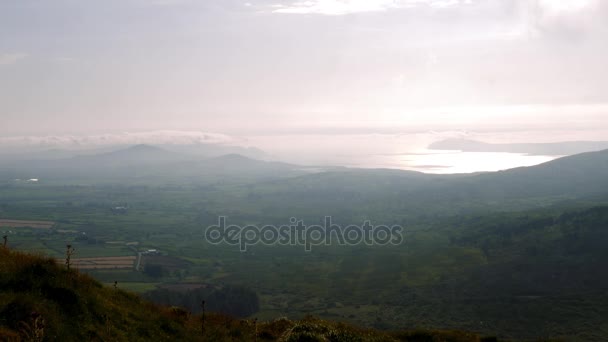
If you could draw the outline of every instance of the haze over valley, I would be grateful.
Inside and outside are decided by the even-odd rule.
[[[0,8],[0,341],[271,341],[368,342],[608,341],[608,51],[608,0],[78,0],[2,0]]]

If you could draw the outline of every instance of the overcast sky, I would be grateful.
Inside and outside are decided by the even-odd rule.
[[[229,134],[259,134],[405,132],[420,130],[489,130],[572,129],[581,132],[579,138],[585,139],[587,130],[608,129],[608,1],[592,0],[257,0],[220,0],[1,0],[0,5],[0,136],[155,130],[196,130]]]

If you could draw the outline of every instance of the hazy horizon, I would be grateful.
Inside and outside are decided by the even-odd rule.
[[[47,341],[473,341],[608,341],[608,0],[0,0],[0,297],[0,340]]]
[[[31,160],[51,158],[56,159],[69,158],[73,156],[99,154],[143,144],[165,148],[182,153],[204,156],[211,151],[211,156],[233,153],[243,154],[252,158],[273,161],[280,161],[305,166],[342,166],[360,168],[385,168],[420,171],[427,173],[466,173],[482,171],[497,171],[516,167],[537,165],[561,157],[578,153],[594,151],[608,148],[608,141],[602,140],[605,135],[587,136],[591,140],[575,141],[576,135],[564,133],[555,136],[553,141],[534,140],[535,132],[524,132],[517,135],[512,132],[499,132],[481,133],[457,131],[435,132],[413,132],[397,134],[306,134],[251,136],[241,137],[215,133],[192,131],[151,131],[147,132],[127,132],[90,135],[75,135],[0,137],[0,158]],[[465,148],[471,144],[482,143],[483,148]]]
[[[446,138],[459,137],[493,143],[528,143],[574,141],[601,141],[608,136],[608,69],[604,66],[608,50],[608,4],[598,0],[429,0],[197,1],[189,0],[57,1],[11,0],[0,3],[0,120],[0,140],[5,150],[46,140],[50,149],[64,140],[94,146],[97,138],[129,143],[150,134],[164,142],[168,132],[184,143],[191,141],[216,142],[260,148],[278,159],[292,162],[414,169],[467,172],[535,164],[552,158],[509,155],[492,159],[479,154],[415,158],[389,156],[427,153],[427,145]]]

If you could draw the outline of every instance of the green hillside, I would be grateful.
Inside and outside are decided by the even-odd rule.
[[[308,315],[378,329],[456,329],[515,339],[559,337],[569,341],[605,340],[608,335],[608,292],[606,245],[608,241],[608,153],[603,151],[564,158],[538,166],[491,173],[443,176],[392,170],[339,170],[251,183],[175,186],[165,183],[154,185],[81,185],[9,182],[0,186],[0,218],[10,223],[20,219],[22,226],[3,224],[10,250],[40,252],[61,259],[67,242],[77,249],[76,258],[135,258],[150,249],[160,251],[158,256],[144,256],[143,269],[129,263],[79,270],[108,285],[118,281],[118,290],[104,287],[87,277],[56,267],[53,261],[3,251],[0,287],[0,322],[8,335],[32,331],[32,312],[45,314],[45,335],[57,340],[170,340],[223,339],[217,336],[235,336],[234,341],[255,337],[251,319],[273,320],[280,316],[298,320]],[[256,244],[243,253],[229,244],[211,244],[205,240],[204,230],[225,215],[231,224],[282,225],[292,216],[309,224],[320,223],[327,214],[340,226],[370,220],[374,223],[404,226],[404,244],[394,246],[321,244],[308,253],[300,246]],[[207,309],[247,317],[249,323],[213,316],[230,322],[208,327],[203,338],[200,333],[200,317],[184,318],[177,312],[152,306],[139,297],[120,292],[120,288],[136,291],[159,305],[183,306],[196,313],[202,299],[207,299]],[[237,295],[222,297],[231,286],[251,296],[254,309],[241,314],[218,307],[247,308],[248,302]],[[250,163],[273,165],[232,155],[205,161],[216,166]],[[271,323],[258,323],[258,333],[267,326],[273,332],[263,336],[278,339],[302,321],[291,321],[279,330]],[[23,222],[50,221],[53,227],[40,229]],[[196,292],[180,291],[180,286],[200,288]],[[397,335],[375,332],[384,338],[395,339]],[[325,321],[316,324],[335,326]]]
[[[240,320],[217,314],[207,313],[203,321],[202,315],[192,315],[183,309],[158,306],[145,301],[136,295],[117,288],[104,286],[90,277],[58,265],[54,259],[2,249],[0,249],[0,341],[7,341],[452,341],[457,342],[480,341],[496,341],[494,337],[482,338],[478,334],[454,331],[422,331],[384,332],[368,329],[362,329],[341,323],[325,321],[311,317],[296,321],[281,318],[268,322],[258,322],[254,319]]]

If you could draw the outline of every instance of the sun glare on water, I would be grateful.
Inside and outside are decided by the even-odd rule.
[[[520,167],[538,165],[556,159],[557,156],[530,155],[518,153],[486,152],[435,151],[431,152],[433,153],[402,156],[400,158],[403,168],[430,173],[439,173],[443,174],[458,173],[466,173],[488,171],[497,171]]]

